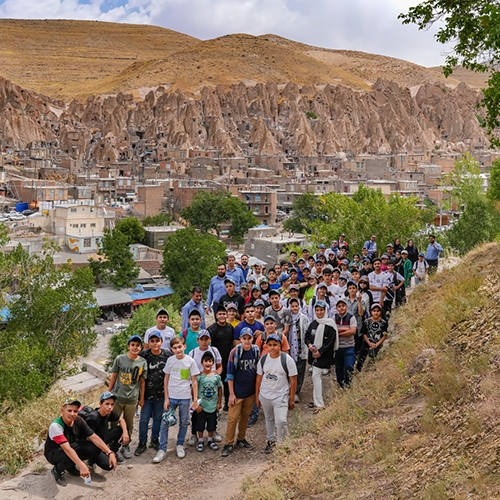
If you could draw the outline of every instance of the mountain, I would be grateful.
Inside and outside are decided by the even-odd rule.
[[[300,85],[342,84],[354,89],[369,91],[380,76],[403,87],[412,87],[427,82],[455,87],[462,81],[460,75],[447,79],[435,68],[426,68],[403,60],[361,52],[320,48],[296,42],[274,35],[253,36],[242,34],[229,35],[203,41],[168,29],[145,25],[120,24],[90,21],[40,20],[17,20],[1,19],[0,24],[0,75],[18,85],[52,97],[68,101],[74,98],[85,100],[88,96],[131,91],[136,98],[146,95],[147,91],[160,85],[171,91],[178,89],[194,93],[205,86],[230,85],[241,82],[248,84],[275,82],[282,85],[291,82]]]

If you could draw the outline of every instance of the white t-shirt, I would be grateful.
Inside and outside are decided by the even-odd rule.
[[[368,274],[370,286],[381,287],[386,286],[387,276],[386,272],[381,272],[378,274],[373,271]],[[381,291],[375,291],[373,290],[371,291],[373,299],[373,302],[380,302],[381,297],[382,293]]]
[[[216,364],[222,363],[222,359],[219,350],[216,348],[209,345],[207,351],[202,351],[199,346],[189,352],[189,356],[194,359],[197,364],[198,368],[202,373],[203,369],[203,366],[201,361],[203,356],[205,352],[210,352],[214,355],[215,362],[213,366],[213,371],[217,370],[216,369]]]
[[[280,356],[274,359],[269,355],[267,355],[264,364],[264,370],[262,367],[262,362],[259,360],[257,364],[257,374],[263,375],[260,390],[260,394],[267,399],[274,399],[289,394],[289,382],[286,373],[283,368]],[[286,353],[286,359],[289,377],[297,375],[297,368],[295,363],[291,357]]]
[[[194,359],[189,356],[185,355],[181,360],[174,356],[169,357],[163,370],[165,373],[170,375],[168,385],[168,395],[170,399],[191,399],[192,395],[191,390],[191,377],[199,375],[200,372]]]
[[[422,279],[425,277],[425,270],[429,267],[427,262],[424,259],[422,262],[418,260],[414,263],[413,268],[415,271],[417,278]]]
[[[161,348],[171,353],[170,346],[170,341],[175,335],[175,331],[170,327],[166,326],[163,330],[159,329],[155,326],[148,329],[145,334],[144,340],[145,344],[149,342],[149,337],[151,333],[157,331],[161,333],[162,339],[162,344]]]

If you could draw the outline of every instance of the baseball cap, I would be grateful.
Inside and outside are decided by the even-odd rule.
[[[279,280],[282,282],[287,280],[290,279],[290,275],[286,273],[282,273],[280,276]]]
[[[111,392],[109,391],[104,391],[100,396],[99,401],[102,402],[108,399],[112,399],[116,400],[117,398],[117,396]]]
[[[74,405],[79,407],[81,406],[81,402],[75,398],[67,397],[63,402],[63,406],[70,405]]]
[[[381,259],[388,259],[388,255],[387,254],[383,254],[381,257]]]
[[[157,312],[156,317],[160,316],[161,315],[165,315],[169,317],[168,311],[166,309],[162,308],[160,308]]]
[[[263,300],[259,299],[257,299],[253,304],[255,307],[260,306],[265,306],[265,304]]]
[[[271,315],[268,315],[264,317],[263,321],[266,322],[267,320],[271,320],[276,323],[276,321],[275,317]]]
[[[317,289],[322,288],[328,288],[328,286],[324,283],[322,282],[317,285]]]
[[[348,263],[350,262],[346,259],[343,259],[341,262],[341,264],[346,265],[350,264]]]
[[[408,251],[404,249],[404,250],[401,251],[401,254],[408,254]]]
[[[127,343],[128,344],[133,341],[137,341],[141,343],[141,345],[143,344],[143,340],[142,339],[139,335],[135,334],[129,337]]]
[[[227,310],[232,309],[238,310],[238,308],[237,304],[233,303],[230,303],[226,305],[226,308]]]
[[[326,248],[324,244],[320,244],[319,247],[321,249],[325,249]]]
[[[154,331],[150,333],[148,338],[151,339],[152,337],[156,337],[160,339],[162,339],[161,333],[158,331]]]
[[[319,300],[314,304],[315,309],[317,307],[319,307],[325,309],[326,309],[327,305],[325,301]]]
[[[236,283],[234,279],[230,277],[226,277],[224,280],[224,284],[228,283],[228,282],[233,284],[236,285]]]
[[[345,237],[346,235],[343,233],[342,232],[339,236]]]
[[[250,335],[252,338],[254,335],[254,333],[251,328],[247,327],[244,327],[240,332],[240,339],[245,335]]]
[[[289,290],[297,290],[298,292],[299,288],[296,284],[292,284],[289,286]]]
[[[350,280],[351,281],[348,281],[346,286],[349,287],[349,286],[353,286],[357,287],[357,285],[354,281]]]
[[[210,332],[209,331],[205,329],[201,329],[198,333],[197,335],[197,339],[199,339],[203,337],[206,337],[211,338]]]
[[[271,291],[270,289],[269,296],[269,297],[273,295],[278,295],[279,297],[280,293],[277,291],[279,290],[273,289]]]
[[[240,289],[247,289],[249,288],[248,283],[245,282],[240,285]]]
[[[420,256],[425,257],[425,254],[422,252],[419,253],[419,258]]]
[[[252,287],[252,291],[257,290],[261,290],[261,287],[259,285],[255,285]]]
[[[387,243],[387,248],[390,248],[388,247],[393,248],[393,244],[389,243],[388,245]]]
[[[341,297],[337,299],[337,305],[340,301],[341,302],[347,305],[347,303],[345,299]]]
[[[266,339],[266,343],[267,343],[272,340],[279,342],[281,344],[282,341],[281,340],[280,336],[275,334],[270,334]]]

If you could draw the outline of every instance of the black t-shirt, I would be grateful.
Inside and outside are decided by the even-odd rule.
[[[71,444],[77,441],[84,441],[95,432],[87,425],[84,419],[78,416],[75,419],[72,426],[65,424],[61,415],[50,424],[47,438],[45,444],[44,454],[46,456],[55,450],[60,448],[61,444],[67,443]]]
[[[220,298],[219,303],[220,305],[225,307],[227,310],[227,306],[232,303],[236,304],[238,307],[238,313],[242,316],[244,312],[245,300],[239,293],[235,293],[231,298],[227,293]]]
[[[164,372],[163,370],[168,358],[173,354],[165,350],[163,348],[157,356],[153,354],[150,349],[147,349],[142,351],[138,354],[146,360],[148,367],[148,376],[146,380],[145,395],[145,400],[156,401],[164,399]]]
[[[227,323],[225,326],[221,326],[217,323],[213,323],[208,329],[211,335],[211,345],[219,350],[220,354],[221,354],[224,371],[226,367],[230,352],[233,346],[233,334],[234,330],[233,326]]]
[[[108,415],[102,417],[96,408],[95,410],[91,412],[86,421],[88,426],[95,432],[95,434],[105,441],[106,441],[106,435],[109,428],[109,423],[117,422],[119,420],[119,416],[113,411]]]

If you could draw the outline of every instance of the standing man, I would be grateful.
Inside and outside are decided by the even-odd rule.
[[[243,274],[244,280],[245,281],[247,281],[247,277],[250,270],[250,268],[248,264],[249,263],[249,259],[248,255],[244,254],[241,257],[239,267]]]
[[[367,251],[368,258],[373,259],[376,255],[377,257],[377,250],[376,235],[372,234],[369,240],[364,243],[364,248],[366,248],[368,252]]]
[[[190,301],[183,306],[182,311],[182,330],[187,329],[189,325],[188,322],[189,313],[194,309],[199,310],[201,317],[201,323],[200,328],[205,330],[205,311],[202,300],[202,289],[198,286],[194,286],[192,290],[192,297]]]
[[[236,260],[234,255],[230,254],[227,258],[227,262],[226,275],[227,277],[231,277],[234,281],[236,286],[236,291],[239,292],[241,284],[245,282],[245,278],[243,273],[241,269],[236,266]]]
[[[226,265],[222,263],[218,265],[217,270],[217,275],[212,278],[210,282],[208,293],[206,312],[207,314],[214,307],[214,317],[216,312],[217,306],[221,297],[226,293],[226,289],[224,281],[226,276]]]
[[[429,235],[429,244],[427,248],[426,253],[425,259],[429,266],[429,274],[433,274],[437,271],[438,265],[439,257],[443,250],[442,246],[435,241],[435,235]]]

